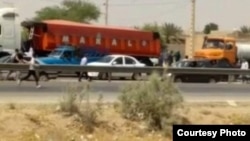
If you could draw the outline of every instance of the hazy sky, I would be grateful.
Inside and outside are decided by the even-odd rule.
[[[189,30],[190,20],[190,15],[191,7],[190,0],[110,0],[109,15],[109,25],[129,26],[140,25],[147,23],[158,22],[156,23],[172,22],[180,26],[185,30]],[[214,22],[219,24],[221,30],[232,30],[241,26],[242,25],[250,25],[250,0],[196,0],[196,30],[202,30],[205,24],[209,22]],[[15,7],[17,7],[21,16],[21,19],[29,18],[34,16],[36,11],[43,7],[48,6],[59,4],[63,0],[1,0],[1,7],[11,5],[8,3],[13,3]],[[102,12],[105,12],[103,4],[106,0],[88,0],[95,3],[101,8]],[[104,17],[103,15],[97,23],[104,24]]]

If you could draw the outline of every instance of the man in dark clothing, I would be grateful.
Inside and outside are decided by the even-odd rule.
[[[174,56],[175,60],[175,62],[178,62],[181,58],[181,56],[180,51],[177,51]]]
[[[171,66],[174,60],[172,59],[174,59],[173,52],[174,51],[170,51],[170,53],[169,53],[167,58],[168,66]]]

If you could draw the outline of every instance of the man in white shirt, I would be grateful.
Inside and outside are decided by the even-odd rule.
[[[79,82],[81,82],[82,76],[85,75],[85,78],[88,79],[89,79],[88,73],[86,72],[80,72],[79,75]],[[81,60],[80,65],[83,66],[87,65],[87,58],[84,54]]]
[[[20,85],[23,80],[27,80],[30,76],[33,76],[35,80],[36,84],[37,89],[38,88],[42,87],[39,85],[39,79],[36,73],[35,68],[35,57],[33,53],[30,60],[31,61],[25,61],[25,63],[29,64],[29,69],[28,74],[24,77],[18,80],[18,84]]]
[[[32,56],[34,53],[33,47],[32,46],[30,47],[28,52],[26,52],[26,54],[28,57],[32,57]]]
[[[247,61],[244,59],[243,58],[241,65],[241,69],[244,70],[248,70],[249,69],[249,65]],[[242,75],[242,79],[243,83],[247,81],[247,75]]]

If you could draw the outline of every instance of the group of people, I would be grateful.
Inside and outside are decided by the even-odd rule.
[[[22,81],[27,80],[28,80],[32,75],[35,80],[36,86],[38,88],[42,87],[41,86],[39,83],[39,77],[36,71],[35,70],[35,55],[34,53],[30,55],[30,60],[28,61],[24,58],[24,54],[18,49],[15,49],[15,51],[11,56],[11,62],[17,64],[29,64],[29,69],[27,75],[23,77],[21,77],[21,73],[20,71],[16,71],[10,70],[7,75],[5,79],[8,80],[11,75],[11,74],[16,73],[15,78],[17,81],[18,85],[20,85]],[[88,80],[91,81],[91,77],[89,77],[87,72],[78,72],[78,80],[80,83],[83,77],[84,77]],[[83,55],[81,60],[80,65],[83,66],[87,64],[87,57],[84,55]]]
[[[181,61],[180,60],[182,57],[180,51],[175,51],[177,52],[171,51],[164,51],[164,53],[163,51],[159,60],[159,63],[162,64],[168,64],[166,65],[170,66],[175,62]]]
[[[35,70],[35,55],[33,52],[30,56],[30,60],[28,61],[24,59],[24,57],[23,53],[18,50],[20,49],[15,49],[15,51],[11,56],[11,61],[12,63],[21,64],[29,64],[29,69],[27,75],[23,77],[20,77],[21,75],[20,71],[16,71],[16,80],[17,80],[18,85],[20,85],[22,81],[27,80],[32,76],[34,77],[37,89],[38,88],[42,87],[41,86],[39,83],[39,78]],[[8,74],[7,73],[6,79],[9,79],[9,76],[13,73],[15,72],[15,71],[10,70]]]

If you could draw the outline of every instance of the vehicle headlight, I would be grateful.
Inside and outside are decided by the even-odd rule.
[[[168,73],[167,76],[170,77],[172,76],[172,73]]]

